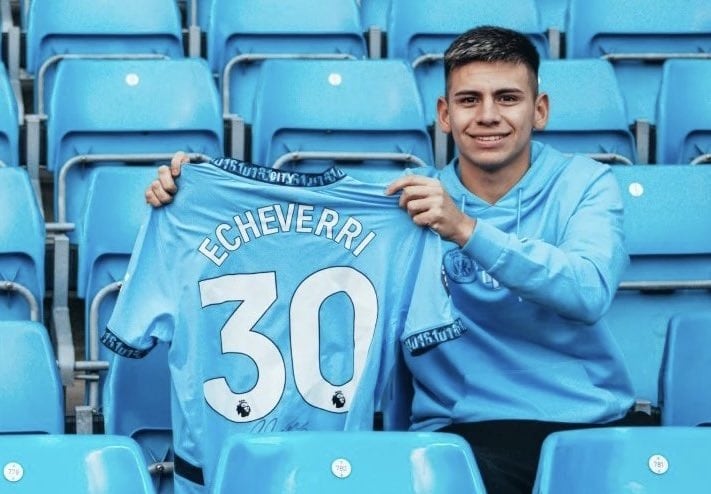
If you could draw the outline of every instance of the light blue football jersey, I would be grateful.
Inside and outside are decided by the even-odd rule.
[[[208,483],[224,438],[233,433],[302,430],[359,430],[372,428],[374,410],[380,401],[400,344],[407,335],[447,331],[449,335],[462,332],[441,279],[441,241],[433,231],[416,226],[398,204],[398,198],[383,195],[386,184],[361,183],[335,167],[317,174],[280,171],[230,159],[183,167],[174,203],[151,211],[140,231],[118,300],[102,342],[121,356],[141,357],[159,340],[170,342],[169,361],[171,375],[174,446],[177,454],[204,471]]]

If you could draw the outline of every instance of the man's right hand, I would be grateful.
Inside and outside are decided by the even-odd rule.
[[[146,202],[154,207],[160,207],[170,203],[177,192],[177,186],[174,179],[180,176],[182,165],[189,162],[189,158],[187,154],[179,150],[172,158],[170,166],[163,165],[158,168],[158,178],[151,183],[145,192],[145,196]]]

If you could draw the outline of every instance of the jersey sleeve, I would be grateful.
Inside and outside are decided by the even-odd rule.
[[[382,383],[380,411],[383,415],[384,427],[389,430],[408,430],[410,423],[410,414],[413,390],[411,374],[406,367],[403,352],[422,354],[440,344],[460,337],[465,330],[453,307],[441,270],[443,248],[441,239],[433,232],[426,230],[422,238],[421,245],[413,251],[418,254],[413,258],[407,284],[403,285],[411,288],[405,300],[407,306],[402,331],[399,335],[399,340],[391,344],[386,343],[386,353],[382,370],[388,374],[380,378]]]
[[[177,302],[175,292],[175,281],[171,279],[171,275],[179,266],[171,266],[170,256],[165,255],[171,250],[165,247],[171,237],[164,209],[150,210],[139,231],[115,306],[101,340],[105,346],[119,355],[132,358],[142,358],[154,347],[156,340],[171,341]]]

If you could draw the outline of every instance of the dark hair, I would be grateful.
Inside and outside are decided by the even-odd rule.
[[[531,70],[534,93],[537,93],[538,79],[538,72],[540,61],[539,53],[533,44],[524,34],[510,29],[494,26],[479,26],[465,32],[457,37],[446,50],[444,56],[445,80],[445,95],[447,91],[451,73],[454,69],[473,62],[505,62],[524,65]]]

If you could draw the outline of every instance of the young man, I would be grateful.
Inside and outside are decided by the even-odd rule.
[[[414,395],[411,414],[412,430],[442,430],[462,434],[471,444],[489,493],[531,493],[542,441],[551,432],[573,428],[639,423],[637,416],[629,412],[635,401],[631,381],[621,353],[603,320],[628,262],[622,231],[623,209],[618,186],[609,167],[582,156],[568,156],[532,140],[532,130],[545,128],[550,104],[546,94],[538,92],[539,55],[525,36],[512,30],[484,26],[460,35],[445,52],[446,95],[438,100],[439,123],[453,138],[459,154],[436,178],[408,174],[391,183],[385,194],[400,194],[400,205],[407,210],[415,223],[432,228],[445,242],[443,268],[453,302],[467,330],[461,337],[414,353],[403,350],[413,379]],[[145,195],[148,202],[156,206],[170,201],[184,155],[176,155],[171,167],[164,167]]]

